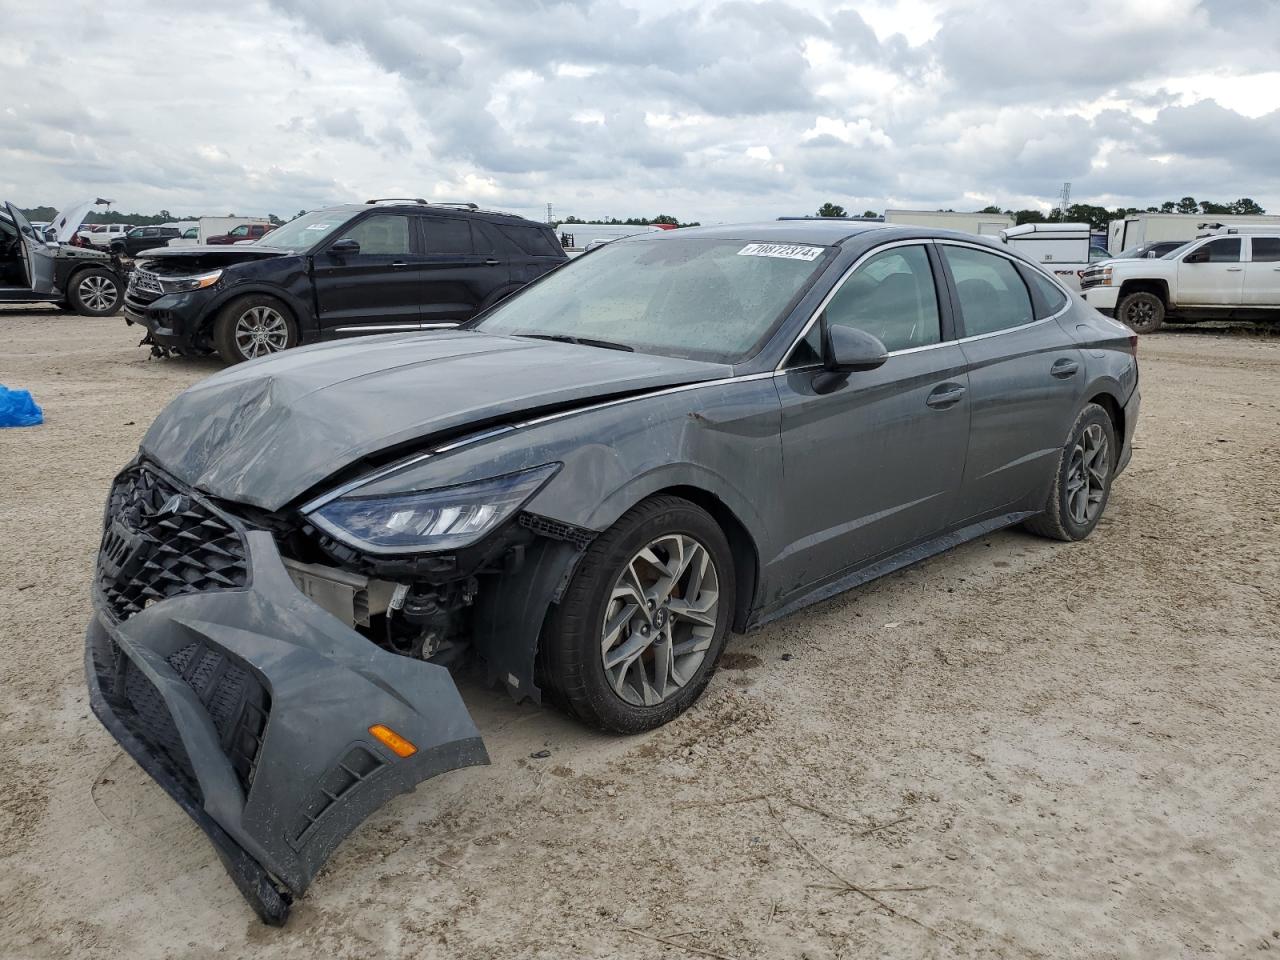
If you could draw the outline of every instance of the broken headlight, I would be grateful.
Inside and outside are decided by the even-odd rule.
[[[513,515],[556,471],[560,464],[549,464],[537,468],[462,485],[387,496],[343,497],[325,504],[309,516],[312,523],[341,542],[370,554],[397,554],[458,549],[472,545]]]

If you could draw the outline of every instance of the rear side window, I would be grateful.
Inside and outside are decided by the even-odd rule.
[[[424,238],[424,253],[431,255],[469,255],[473,253],[473,249],[470,226],[466,220],[450,218],[425,218],[421,218]]]
[[[559,256],[559,250],[545,230],[535,226],[529,226],[506,224],[494,224],[498,231],[511,240],[523,252],[532,256]]]
[[[1034,313],[1029,292],[1014,264],[1003,257],[970,248],[939,244],[954,277],[966,337],[1001,331],[1032,322]]]
[[[520,255],[525,252],[514,240],[500,232],[494,224],[479,219],[471,221],[476,253],[506,257]]]
[[[1251,241],[1253,262],[1280,262],[1280,238],[1264,237],[1252,237]]]
[[[1036,295],[1036,318],[1041,319],[1054,315],[1063,309],[1067,302],[1067,297],[1056,284],[1037,270],[1025,268],[1024,273]]]

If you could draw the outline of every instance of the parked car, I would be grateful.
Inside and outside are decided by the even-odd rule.
[[[126,296],[125,319],[148,328],[148,341],[160,348],[190,353],[217,351],[226,362],[237,362],[322,339],[401,330],[454,327],[567,260],[550,227],[517,216],[480,210],[471,206],[442,206],[418,202],[348,204],[308,214],[293,220],[249,245],[168,247],[151,251],[136,264]]]
[[[15,206],[6,202],[0,215],[0,303],[52,303],[71,309],[80,315],[98,317],[113,314],[120,308],[124,286],[124,271],[116,258],[107,252],[73,244],[77,224],[94,203],[87,201],[69,210],[67,216],[59,214],[45,231],[37,232]]]
[[[1087,538],[1106,508],[1113,478],[1129,462],[1139,406],[1136,338],[1021,256],[965,234],[828,220],[699,228],[618,239],[529,285],[460,329],[394,334],[310,348],[237,366],[190,387],[158,417],[109,493],[87,637],[87,675],[92,709],[126,749],[206,831],[260,917],[279,923],[341,839],[388,798],[451,768],[487,762],[485,747],[445,668],[466,648],[517,699],[545,697],[588,724],[623,734],[657,727],[685,711],[704,690],[728,637],[1012,523],[1065,542]],[[333,238],[307,247],[319,270],[335,244],[370,244],[408,261],[404,236],[436,237],[437,207],[342,208],[277,231],[292,244],[305,230]],[[552,240],[533,224],[471,212],[446,229],[497,238],[505,227]],[[423,230],[385,220],[420,217]]]
[[[1280,230],[1271,227],[1220,227],[1211,234],[1180,245],[1160,258],[1114,260],[1092,266],[1082,277],[1082,294],[1087,303],[1106,315],[1114,316],[1142,335],[1158,331],[1166,321],[1191,322],[1215,319],[1280,320]]]
[[[133,227],[131,224],[119,223],[109,224],[92,224],[88,230],[82,230],[79,235],[91,246],[110,249],[114,241],[122,240]]]
[[[134,227],[122,238],[111,240],[110,249],[118,254],[133,258],[144,251],[166,246],[169,240],[180,237],[181,231],[175,227],[154,226]]]
[[[275,229],[274,225],[267,223],[253,223],[238,225],[224,234],[210,237],[205,242],[209,245],[228,245],[247,241],[251,242],[259,239]]]

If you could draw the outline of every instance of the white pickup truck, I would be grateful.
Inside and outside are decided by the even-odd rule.
[[[1153,333],[1167,321],[1190,322],[1214,319],[1280,320],[1280,230],[1273,227],[1219,227],[1159,258],[1112,260],[1090,265],[1081,278],[1082,297],[1092,306],[1142,334]]]

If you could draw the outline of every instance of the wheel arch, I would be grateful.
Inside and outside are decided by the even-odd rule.
[[[1145,292],[1153,294],[1160,298],[1167,309],[1170,305],[1168,280],[1145,278],[1123,281],[1117,299],[1117,303],[1125,297],[1133,293]]]
[[[1125,435],[1125,419],[1124,406],[1113,393],[1104,391],[1098,392],[1087,401],[1086,405],[1095,404],[1102,407],[1106,411],[1112,422],[1117,442],[1123,444]]]
[[[297,325],[301,342],[307,342],[304,338],[309,329],[313,327],[312,316],[305,303],[285,289],[268,283],[248,281],[236,284],[210,302],[204,309],[195,328],[201,335],[208,336],[212,334],[213,325],[221,311],[231,302],[241,297],[259,295],[271,297],[280,301],[290,310]]]
[[[754,539],[743,522],[723,500],[705,489],[688,485],[675,485],[658,490],[646,496],[672,495],[690,501],[710,514],[723,531],[728,541],[734,558],[735,606],[731,627],[735,632],[744,633],[754,604],[756,588],[759,581],[759,552]]]

